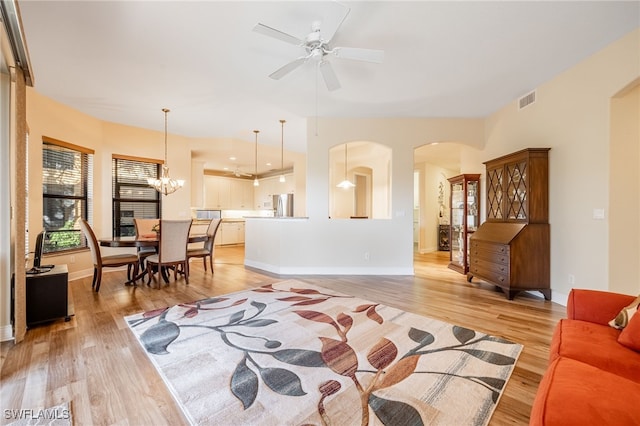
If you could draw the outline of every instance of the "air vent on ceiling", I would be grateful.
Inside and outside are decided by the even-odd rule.
[[[518,102],[519,108],[520,110],[534,103],[535,103],[536,97],[536,92],[535,90],[519,98]]]

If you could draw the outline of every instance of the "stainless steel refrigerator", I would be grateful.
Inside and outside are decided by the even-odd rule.
[[[274,217],[294,217],[293,194],[277,194],[273,196],[273,203]]]

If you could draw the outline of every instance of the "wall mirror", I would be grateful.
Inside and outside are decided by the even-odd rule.
[[[367,141],[353,141],[330,147],[329,154],[330,171],[329,176],[329,217],[337,219],[390,219],[392,210],[391,201],[391,170],[392,152],[391,148],[378,143]]]

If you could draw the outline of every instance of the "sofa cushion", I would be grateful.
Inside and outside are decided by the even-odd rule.
[[[623,345],[637,352],[640,352],[640,311],[636,311],[625,328],[621,332],[618,338],[618,342]]]
[[[603,291],[580,289],[572,289],[567,300],[567,314],[569,319],[581,320],[606,325],[619,313],[622,308],[629,305],[634,301],[635,297],[630,295]]]
[[[640,354],[622,345],[618,341],[620,331],[611,327],[584,321],[564,319],[558,323],[552,338],[550,360],[554,360],[560,356],[577,360],[612,373],[640,383]]]
[[[640,384],[581,362],[563,357],[558,357],[549,366],[542,379],[531,411],[530,426],[586,426],[595,425],[637,426],[640,418]]]
[[[638,311],[638,307],[640,304],[640,295],[631,303],[620,310],[616,317],[612,319],[609,323],[610,326],[618,329],[622,329],[626,327],[631,317],[635,315]]]

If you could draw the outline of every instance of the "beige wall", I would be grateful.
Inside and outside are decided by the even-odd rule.
[[[566,296],[572,287],[608,290],[613,286],[609,281],[609,241],[610,223],[617,209],[627,207],[609,203],[611,168],[618,165],[610,165],[610,118],[611,98],[640,76],[640,30],[636,30],[545,84],[538,87],[536,103],[518,111],[515,101],[488,118],[486,122],[486,145],[483,155],[484,161],[525,147],[549,147],[550,185],[551,263],[551,286],[558,297]],[[623,250],[633,251],[638,242],[636,234],[635,239],[611,242]],[[597,220],[593,218],[594,209],[605,209],[605,220]],[[640,284],[637,280],[629,286],[629,293],[640,293]],[[630,202],[638,202],[638,190],[626,193]],[[569,275],[575,276],[575,284],[569,284]]]
[[[441,221],[439,214],[440,212],[438,200],[439,192],[439,184],[443,183],[444,197],[443,199],[445,208],[443,215],[446,223],[450,224],[450,211],[449,207],[450,191],[450,185],[448,178],[461,174],[460,170],[451,170],[427,163],[420,164],[416,164],[415,169],[420,172],[419,191],[419,236],[418,249],[420,253],[426,253],[438,250],[438,237],[439,225]]]
[[[297,202],[305,201],[310,227],[301,230],[314,244],[314,257],[304,250],[290,253],[298,262],[308,262],[309,256],[319,265],[342,265],[359,264],[365,269],[377,261],[404,270],[412,265],[413,150],[427,141],[455,141],[476,149],[465,151],[461,171],[468,173],[484,171],[483,161],[526,147],[550,147],[550,212],[552,235],[552,288],[556,294],[565,295],[569,292],[568,275],[575,275],[575,287],[609,289],[610,223],[617,205],[610,205],[610,152],[610,118],[611,98],[640,75],[640,30],[630,34],[547,83],[538,86],[538,102],[519,112],[514,102],[486,119],[342,119],[320,118],[309,122],[308,153],[305,177],[296,177],[308,190]],[[94,223],[97,235],[109,235],[111,223],[111,157],[113,153],[155,158],[163,157],[163,132],[134,128],[100,121],[44,97],[31,88],[27,91],[27,118],[30,130],[29,173],[31,191],[29,195],[30,229],[37,230],[42,227],[41,187],[41,139],[43,135],[95,149],[94,206]],[[328,222],[328,149],[334,145],[355,140],[370,140],[394,147],[392,170],[392,219],[383,225],[376,221],[359,222],[355,230],[340,221]],[[169,162],[172,176],[186,178],[188,187],[171,195],[171,203],[165,203],[164,217],[175,218],[189,214],[191,162],[188,138],[169,135]],[[89,254],[77,254],[73,264],[64,256],[51,263],[68,263],[72,275],[90,270]],[[332,251],[335,236],[347,237],[354,241],[339,252]],[[593,220],[593,209],[605,208],[606,220]],[[633,245],[627,241],[611,242],[622,250],[633,250]],[[362,265],[362,250],[371,251],[371,263]],[[640,292],[640,283],[630,283],[630,292]],[[375,237],[382,230],[387,236]],[[367,241],[358,244],[364,234]],[[159,128],[163,120],[159,112]]]
[[[612,291],[632,294],[640,292],[640,196],[640,127],[640,81],[636,81],[632,87],[626,88],[611,100],[611,126],[610,189],[609,209],[610,213],[609,252],[609,286]]]
[[[50,99],[30,88],[27,93],[27,117],[29,128],[29,164],[34,167],[29,167],[29,212],[30,243],[32,248],[37,234],[42,228],[42,176],[41,172],[42,156],[42,136],[46,136],[95,150],[93,184],[93,228],[98,237],[111,235],[112,213],[112,197],[111,164],[112,154],[118,154],[163,160],[164,154],[164,138],[163,131],[153,131],[101,121]],[[186,182],[184,188],[168,196],[172,201],[163,203],[163,218],[173,218],[190,217],[191,190],[190,186],[191,164],[191,156],[187,138],[171,135],[168,139],[168,154],[171,176],[175,178],[184,178]],[[70,278],[85,276],[93,270],[89,251],[66,255],[48,256],[52,263],[68,265]],[[160,110],[158,117],[160,128],[164,120]],[[103,254],[110,254],[109,248],[103,250]]]

